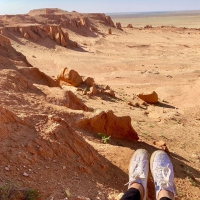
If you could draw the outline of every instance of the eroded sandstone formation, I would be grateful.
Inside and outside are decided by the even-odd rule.
[[[10,42],[9,38],[6,37],[0,34],[0,46],[8,46],[6,45],[11,46],[11,42]]]
[[[123,138],[130,139],[138,140],[139,139],[137,134],[135,130],[133,128],[131,124],[131,119],[129,116],[125,116],[119,117],[115,115],[114,115],[113,111],[103,111],[98,114],[94,116],[82,118],[76,122],[76,126],[82,129],[86,130],[91,131],[97,134],[98,133],[104,134],[108,136],[119,138]]]
[[[110,16],[105,16],[105,20],[108,25],[112,27],[115,27],[115,25]]]
[[[11,27],[1,28],[0,31],[3,35],[9,36],[9,32],[17,32],[21,33],[22,36],[28,40],[33,40],[34,42],[38,42],[39,38],[46,39],[44,38],[48,37],[53,40],[59,45],[61,45],[64,47],[76,47],[78,46],[76,42],[71,41],[69,38],[68,32],[64,32],[59,25],[38,25],[36,26],[25,26],[21,27],[19,26],[15,27]]]

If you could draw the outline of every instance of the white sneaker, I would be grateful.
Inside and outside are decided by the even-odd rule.
[[[130,159],[129,172],[129,182],[125,185],[129,184],[129,188],[133,183],[138,183],[142,185],[144,189],[144,196],[143,200],[146,200],[147,194],[147,183],[149,171],[149,156],[146,150],[142,149],[137,149],[132,156],[131,161]]]
[[[162,189],[167,190],[171,192],[175,195],[175,190],[174,179],[174,175],[173,166],[170,159],[167,154],[164,151],[160,150],[156,150],[152,155],[150,161],[150,167],[151,171],[154,181],[156,193],[156,199],[158,199],[158,195],[159,193]]]

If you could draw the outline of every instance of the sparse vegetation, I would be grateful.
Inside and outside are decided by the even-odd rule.
[[[25,191],[25,200],[35,200],[38,196],[38,191],[33,189],[29,189]]]
[[[102,139],[101,140],[104,144],[108,143],[109,139],[110,141],[111,136],[107,136],[100,133],[98,133],[98,137]]]
[[[37,199],[38,195],[38,191],[33,189],[21,189],[21,186],[13,182],[9,181],[0,187],[0,199],[3,200],[18,199],[29,200],[33,200]]]

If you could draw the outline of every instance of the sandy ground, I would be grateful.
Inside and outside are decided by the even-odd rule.
[[[82,134],[83,138],[96,149],[98,153],[104,157],[115,166],[126,174],[124,179],[119,180],[115,187],[110,188],[108,183],[101,192],[107,197],[100,197],[100,199],[115,199],[119,193],[126,191],[125,180],[128,180],[128,170],[129,160],[132,154],[136,149],[141,148],[147,149],[150,155],[157,148],[152,142],[163,140],[165,141],[169,149],[175,172],[175,182],[178,194],[178,199],[187,200],[191,199],[195,200],[200,199],[200,191],[199,187],[200,177],[200,102],[199,98],[200,94],[200,66],[199,62],[200,52],[200,30],[183,30],[173,29],[169,27],[164,29],[155,28],[151,29],[131,29],[125,28],[121,31],[116,29],[112,29],[112,35],[108,35],[106,29],[100,30],[106,34],[95,37],[84,37],[69,30],[70,38],[78,43],[81,49],[68,49],[55,44],[51,48],[46,47],[45,41],[34,43],[29,41],[24,38],[19,38],[20,43],[12,40],[12,46],[18,51],[24,54],[32,65],[38,68],[50,76],[56,77],[60,69],[67,67],[74,69],[84,76],[89,76],[94,78],[96,83],[100,84],[109,85],[115,91],[116,97],[108,101],[103,100],[97,96],[90,98],[77,92],[77,96],[83,100],[88,107],[92,107],[94,111],[111,109],[117,116],[130,116],[132,121],[132,126],[137,132],[140,138],[139,142],[134,142],[111,138],[106,145],[90,134]],[[159,97],[160,103],[143,108],[131,106],[127,103],[132,101],[135,94],[150,91],[156,91]],[[149,199],[154,199],[153,185],[152,178],[149,181]],[[123,19],[113,19],[127,24],[133,22]],[[143,19],[140,25],[144,23],[149,24],[149,19]],[[163,17],[163,26],[167,19]],[[182,22],[181,26],[184,26],[184,20],[180,19]]]

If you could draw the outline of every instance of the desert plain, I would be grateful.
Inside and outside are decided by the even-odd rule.
[[[137,19],[109,16],[102,14],[82,14],[75,11],[68,12],[58,9],[40,9],[31,11],[25,15],[0,15],[0,148],[1,161],[0,170],[1,199],[22,199],[26,192],[32,190],[38,190],[38,199],[44,200],[78,199],[82,200],[91,199],[119,199],[121,194],[126,191],[127,187],[129,161],[134,151],[140,148],[146,149],[150,155],[155,150],[164,148],[168,153],[174,166],[177,195],[176,199],[187,200],[196,200],[200,199],[200,92],[200,33],[198,16],[173,16],[153,18],[144,17]],[[158,101],[154,102],[144,101],[137,94],[151,94],[154,90],[158,96]],[[150,175],[148,183],[148,199],[153,200],[155,196],[153,181]]]

